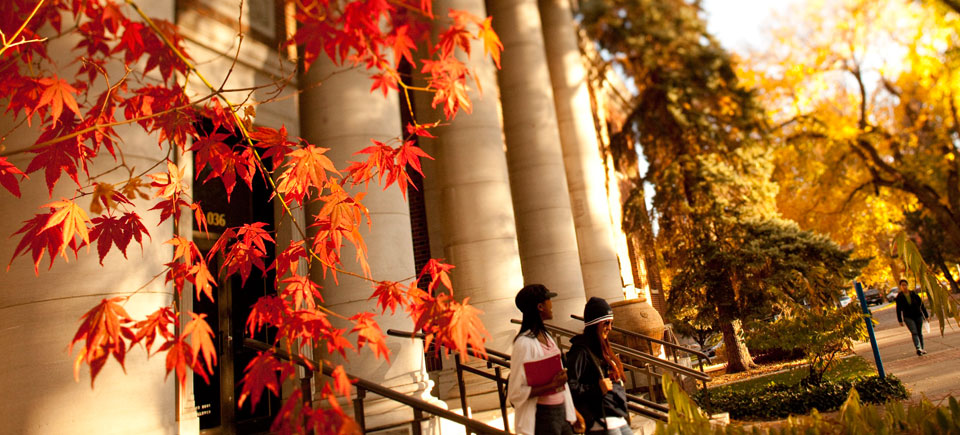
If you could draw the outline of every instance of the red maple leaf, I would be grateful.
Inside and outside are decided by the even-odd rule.
[[[434,297],[423,291],[417,288],[412,288],[410,292],[411,302],[407,308],[411,318],[414,322],[414,330],[421,331],[426,334],[424,341],[424,347],[427,348],[433,341],[435,337],[435,332],[444,324],[443,320],[446,314],[448,304],[450,300],[447,294],[442,294],[438,297]],[[440,352],[440,346],[436,349]]]
[[[391,45],[393,50],[394,66],[399,65],[402,59],[406,59],[411,65],[415,64],[411,50],[412,49],[416,50],[416,45],[408,34],[409,29],[409,25],[404,24],[394,29],[391,35],[388,36],[387,43]]]
[[[284,196],[288,202],[292,200],[301,205],[311,188],[320,191],[328,184],[327,172],[339,174],[332,162],[324,154],[328,149],[307,144],[306,146],[288,154],[288,160],[284,165],[285,170],[278,178],[276,191]]]
[[[176,30],[176,25],[166,20],[160,19],[153,19],[154,23],[166,40],[178,50],[175,51],[167,48],[166,44],[156,32],[149,32],[145,33],[146,52],[148,59],[143,71],[144,75],[154,68],[158,68],[165,82],[169,79],[174,71],[182,74],[186,72],[187,68],[180,56],[181,55],[190,60],[183,38]]]
[[[375,173],[379,174],[379,178],[378,182],[382,184],[382,179],[384,175],[393,165],[393,161],[394,149],[379,141],[371,139],[371,141],[374,145],[354,153],[354,155],[368,154],[366,162],[351,162],[351,164],[346,170],[353,186],[363,183],[367,187],[368,183],[373,177]]]
[[[418,276],[418,280],[425,275],[430,275],[431,280],[427,290],[432,293],[438,283],[442,283],[448,289],[452,291],[452,284],[448,272],[455,267],[453,265],[442,263],[442,260],[430,259]]]
[[[209,300],[213,302],[213,288],[216,284],[214,278],[210,273],[207,264],[196,245],[191,241],[179,236],[176,236],[164,243],[173,245],[175,249],[172,261],[166,264],[169,269],[166,276],[166,282],[174,282],[178,294],[182,291],[185,281],[192,282],[196,291],[196,296],[199,301],[201,293],[206,294]]]
[[[467,355],[468,346],[479,352],[481,359],[485,354],[484,342],[490,337],[479,316],[483,312],[467,304],[470,298],[465,298],[462,303],[453,301],[449,305],[446,325],[442,328],[438,328],[437,339],[441,344],[456,349],[460,355]]]
[[[244,285],[254,265],[264,273],[268,269],[263,260],[268,256],[266,242],[273,244],[274,240],[264,228],[267,224],[263,222],[257,222],[252,224],[245,224],[237,229],[229,228],[225,230],[208,254],[208,258],[212,258],[217,253],[223,251],[225,256],[220,270],[226,270],[226,276],[233,275],[239,271]]]
[[[188,278],[195,288],[197,300],[199,300],[201,293],[206,294],[209,300],[213,302],[213,288],[216,284],[215,280],[210,272],[208,267],[202,256],[198,256],[197,261],[189,270],[190,277]]]
[[[343,366],[341,365],[337,365],[332,372],[331,376],[334,382],[334,391],[342,397],[350,397],[351,390],[352,386],[356,381],[349,378]]]
[[[246,329],[252,337],[261,330],[264,326],[273,325],[279,325],[287,315],[287,306],[281,299],[275,296],[265,296],[259,298],[253,305],[246,321]]]
[[[389,72],[383,72],[372,75],[373,83],[369,91],[373,92],[378,89],[381,89],[385,98],[391,89],[394,90],[398,90],[397,80],[393,73]]]
[[[204,233],[208,233],[208,225],[205,214],[203,211],[199,202],[193,203],[189,206],[194,212],[194,219],[198,229]]]
[[[62,234],[57,227],[46,229],[45,226],[53,212],[38,214],[23,223],[25,224],[13,235],[19,234],[23,235],[15,250],[7,267],[8,271],[14,259],[19,256],[26,254],[28,250],[31,251],[31,257],[34,263],[35,274],[39,275],[38,268],[44,254],[44,249],[48,252],[50,259],[49,267],[52,267],[54,259],[62,243]]]
[[[288,140],[288,134],[284,125],[278,130],[266,127],[258,127],[248,135],[254,141],[256,147],[265,149],[262,155],[263,161],[270,160],[272,163],[272,169],[278,168],[285,160],[286,155],[292,150],[296,143]]]
[[[256,173],[256,162],[253,150],[240,146],[238,151],[223,142],[232,136],[224,133],[214,133],[207,135],[202,135],[196,140],[191,148],[195,153],[196,168],[201,169],[209,166],[210,170],[203,183],[216,178],[221,180],[226,191],[228,202],[236,184],[237,177],[244,181],[248,188],[252,188],[253,177]]]
[[[248,397],[251,401],[251,409],[255,409],[265,388],[275,395],[279,396],[280,392],[280,381],[278,377],[278,373],[284,371],[283,365],[277,359],[272,351],[259,352],[244,369],[244,375],[241,381],[242,386],[240,394],[238,398],[237,406],[241,408]]]
[[[274,264],[274,269],[276,270],[277,276],[281,277],[297,270],[300,261],[309,259],[309,255],[305,249],[303,240],[298,240],[293,242],[286,248],[278,254]]]
[[[500,62],[501,52],[504,48],[498,36],[492,28],[492,17],[488,17],[482,21],[477,37],[483,41],[485,54],[490,54],[495,63],[496,67],[500,69]]]
[[[377,298],[377,306],[381,307],[383,314],[387,308],[391,309],[391,314],[395,313],[398,306],[403,307],[406,303],[406,293],[403,289],[403,285],[399,283],[391,281],[381,281],[376,283],[374,292],[369,299]]]
[[[102,216],[95,218],[91,221],[94,226],[90,233],[90,242],[96,241],[100,264],[103,265],[103,261],[111,246],[115,245],[126,259],[126,249],[132,239],[142,246],[143,235],[149,236],[147,229],[142,223],[140,216],[133,212],[129,212],[120,217],[108,216]]]
[[[322,338],[322,342],[326,344],[326,351],[331,354],[335,353],[339,353],[341,357],[346,358],[346,351],[354,348],[350,341],[345,337],[346,329],[327,328],[328,329]]]
[[[71,342],[69,349],[70,354],[75,344],[82,343],[82,347],[75,361],[74,368],[75,379],[79,380],[79,368],[84,362],[90,366],[91,388],[97,375],[105,364],[109,356],[113,356],[123,368],[127,347],[126,340],[131,340],[135,337],[129,325],[133,322],[120,303],[127,299],[123,297],[115,297],[110,299],[104,299],[96,306],[81,317],[81,324]]]
[[[129,120],[136,119],[139,125],[149,132],[159,131],[158,142],[162,143],[168,140],[172,142],[183,150],[189,137],[197,136],[194,122],[197,116],[196,110],[190,102],[183,89],[179,85],[175,84],[167,87],[151,85],[144,86],[133,91],[134,95],[123,102],[125,118]]]
[[[213,341],[214,333],[205,319],[206,314],[198,314],[193,312],[189,312],[191,319],[186,325],[181,335],[181,339],[189,337],[192,348],[192,353],[191,357],[194,361],[198,361],[197,356],[201,354],[206,365],[206,373],[213,374],[213,368],[216,364],[217,358],[216,348]],[[202,369],[202,366],[197,366]]]
[[[63,139],[57,139],[57,141],[30,151],[36,155],[31,161],[27,168],[25,173],[31,173],[44,168],[45,180],[51,197],[54,187],[63,173],[67,174],[79,187],[78,172],[79,161],[86,155],[78,137]],[[38,139],[36,143],[43,143],[64,136],[68,136],[76,125],[76,119],[72,113],[64,116],[60,123],[53,128],[45,130]]]
[[[455,49],[459,46],[469,57],[470,51],[470,34],[463,26],[452,26],[440,34],[438,46],[440,49],[441,55],[445,57],[453,54]],[[451,16],[456,12],[451,10]]]
[[[427,125],[408,123],[406,127],[408,134],[429,138],[435,138],[437,137],[430,133],[428,129],[436,126],[435,124]]]
[[[72,94],[79,94],[78,90],[59,77],[54,76],[50,78],[37,79],[37,84],[43,89],[35,110],[39,110],[43,106],[50,106],[52,120],[56,123],[59,120],[65,104],[76,116],[81,116],[80,110]]]
[[[144,35],[152,34],[145,24],[135,21],[130,21],[124,26],[124,30],[119,42],[112,51],[112,53],[124,52],[124,62],[128,65],[132,64],[139,60],[143,55],[146,49],[144,39]]]
[[[282,290],[281,296],[289,299],[292,303],[292,307],[296,309],[303,307],[309,310],[315,309],[317,305],[317,301],[324,301],[319,290],[321,288],[307,276],[295,275],[280,282],[288,285]]]
[[[132,327],[137,331],[131,344],[131,346],[145,340],[144,346],[149,356],[154,342],[158,335],[166,341],[174,337],[172,330],[177,318],[173,311],[170,307],[162,307],[150,315],[144,320],[138,322]]]
[[[148,174],[152,181],[151,186],[156,189],[156,196],[162,198],[151,210],[161,210],[160,224],[172,217],[176,220],[179,220],[182,207],[189,207],[188,203],[181,198],[187,187],[183,180],[185,170],[177,167],[173,162],[167,161],[167,173]]]
[[[169,376],[170,372],[175,370],[178,381],[181,389],[186,389],[186,383],[187,369],[195,366],[195,361],[192,356],[194,354],[190,345],[183,340],[181,336],[166,342],[158,351],[168,353],[165,360],[166,374],[165,378]],[[202,377],[206,383],[209,383],[209,379],[204,371],[195,372]]]
[[[358,336],[357,342],[358,350],[363,348],[364,344],[368,344],[377,358],[382,356],[389,362],[390,351],[386,344],[384,336],[378,324],[374,319],[374,314],[369,312],[361,312],[349,318],[354,322],[355,326],[350,333],[356,332]]]
[[[78,246],[91,243],[87,226],[88,218],[85,211],[70,199],[62,198],[63,200],[41,206],[43,208],[49,208],[55,211],[49,218],[42,230],[47,230],[54,227],[58,228],[61,235],[61,242],[59,250],[63,255],[67,259],[65,251],[68,246],[75,246],[74,236],[79,236],[83,243]]]
[[[5,157],[0,157],[0,184],[14,195],[19,198],[21,194],[20,192],[19,183],[16,176],[20,175],[21,179],[28,178],[27,175],[11,163]]]

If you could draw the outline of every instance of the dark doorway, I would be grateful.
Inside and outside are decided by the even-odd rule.
[[[206,314],[208,322],[217,334],[218,364],[207,384],[200,376],[194,375],[194,393],[201,431],[208,434],[267,433],[280,404],[280,399],[269,394],[261,399],[255,411],[250,409],[249,401],[241,408],[236,407],[244,368],[256,355],[256,351],[242,347],[243,338],[247,337],[266,342],[272,342],[275,335],[273,330],[262,331],[254,337],[245,332],[245,323],[253,304],[261,297],[276,293],[274,271],[262,273],[255,267],[244,284],[238,275],[224,281],[219,275],[220,258],[211,258],[209,265],[212,273],[219,278],[216,299],[213,303],[208,299],[194,300],[194,312]],[[209,234],[194,227],[194,241],[205,255],[226,228],[257,222],[264,222],[268,231],[274,231],[274,215],[268,187],[262,176],[255,177],[251,189],[239,180],[230,198],[226,197],[223,184],[217,178],[203,183],[209,169],[202,171],[195,167],[196,178],[193,191],[195,201],[199,202],[207,218]],[[265,265],[274,261],[274,248],[269,246]],[[227,142],[231,147],[238,144]]]

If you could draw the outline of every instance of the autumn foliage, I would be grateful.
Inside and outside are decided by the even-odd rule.
[[[297,30],[284,45],[296,47],[302,72],[321,56],[369,70],[372,93],[413,89],[397,68],[402,59],[419,70],[445,119],[411,121],[406,136],[390,143],[374,142],[347,167],[338,168],[325,154],[327,148],[287,134],[285,126],[254,125],[246,113],[211,85],[207,96],[191,99],[186,91],[188,75],[208,80],[197,71],[175,24],[147,17],[133,0],[10,0],[0,15],[3,45],[0,49],[0,102],[17,127],[38,132],[31,146],[11,151],[0,141],[0,183],[5,193],[20,198],[23,180],[42,175],[51,197],[69,184],[72,196],[53,198],[17,231],[18,242],[8,269],[19,256],[29,259],[38,275],[45,256],[50,269],[58,258],[92,254],[85,247],[96,245],[99,262],[114,248],[126,257],[130,246],[151,240],[150,228],[174,222],[175,237],[161,242],[171,245],[173,256],[166,258],[164,279],[177,293],[213,300],[218,283],[238,274],[245,281],[253,269],[276,271],[278,293],[258,300],[245,324],[251,334],[268,326],[277,330],[275,344],[295,352],[314,347],[341,354],[368,347],[377,357],[391,357],[373,313],[360,313],[347,318],[352,328],[335,328],[329,318],[341,315],[320,309],[325,289],[294,266],[306,260],[328,273],[344,273],[340,249],[353,245],[379,309],[405,312],[430,339],[450,349],[465,350],[468,344],[482,350],[486,333],[469,301],[456,301],[448,274],[452,266],[433,259],[420,274],[429,287],[377,280],[365,261],[367,253],[360,228],[371,223],[362,194],[347,188],[375,183],[385,188],[395,185],[405,193],[412,184],[408,170],[421,171],[421,158],[431,158],[414,144],[415,136],[432,137],[429,129],[471,108],[467,92],[473,82],[473,72],[456,56],[470,53],[470,43],[478,38],[498,65],[501,47],[489,20],[460,11],[443,11],[445,27],[438,32],[431,0],[326,1],[294,1]],[[70,347],[76,353],[75,376],[87,365],[93,382],[111,357],[122,367],[127,353],[140,346],[150,355],[162,357],[182,387],[191,370],[206,379],[217,365],[214,332],[204,315],[181,310],[178,298],[141,319],[132,318],[122,306],[129,295],[104,299],[84,314]],[[211,251],[202,253],[178,223],[185,212],[195,217],[201,230],[206,227],[202,206],[192,198],[185,170],[169,158],[140,173],[125,163],[123,141],[114,128],[123,125],[140,126],[169,156],[191,152],[205,177],[192,183],[221,180],[228,198],[239,182],[249,187],[258,176],[264,179],[286,212],[309,203],[323,203],[310,222],[298,223],[304,240],[279,246],[262,221],[224,230]],[[350,384],[341,366],[333,382],[321,391],[332,407],[312,409],[295,392],[280,413],[274,429],[295,431],[352,424],[338,409],[336,397],[350,395]],[[277,395],[284,379],[297,373],[292,363],[277,358],[273,352],[262,352],[246,368],[238,403],[256,406],[265,389]],[[105,183],[101,162],[92,174],[93,160],[108,155],[115,168],[128,175],[123,183]],[[159,211],[160,222],[144,222],[133,200],[148,201],[150,209]],[[75,41],[69,57],[49,52],[51,39]],[[298,426],[282,419],[289,406],[300,406]],[[7,157],[29,153],[27,167],[16,167]],[[232,132],[243,140],[228,146],[225,131]],[[211,269],[212,257],[220,255],[219,270]]]

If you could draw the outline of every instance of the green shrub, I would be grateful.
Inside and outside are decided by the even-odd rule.
[[[737,423],[724,425],[714,424],[704,412],[695,405],[679,384],[668,373],[663,376],[664,391],[669,403],[669,418],[666,423],[658,422],[656,433],[661,435],[710,434],[718,435],[775,434],[872,434],[892,434],[897,433],[932,434],[960,433],[960,404],[951,396],[946,406],[936,406],[924,398],[919,403],[906,405],[902,402],[892,401],[882,405],[862,405],[857,387],[850,389],[849,394],[840,407],[839,416],[827,419],[814,409],[809,416],[791,417],[771,428],[752,427]],[[880,380],[873,376],[857,383],[874,392],[898,392],[905,395],[902,385],[895,379]],[[777,386],[771,389],[779,392],[788,391],[784,386]]]
[[[902,400],[909,397],[907,390],[900,380],[893,375],[888,375],[884,380],[878,376],[874,376],[859,378],[854,384],[862,402],[877,404],[893,400]]]
[[[899,400],[907,398],[907,392],[901,381],[892,375],[884,379],[874,376],[852,380],[824,381],[817,383],[801,382],[793,385],[769,384],[759,389],[743,391],[724,389],[705,390],[697,392],[694,397],[697,404],[710,413],[728,412],[731,418],[741,420],[768,420],[785,418],[791,415],[806,414],[814,409],[824,412],[839,409],[844,403],[851,388],[855,388],[863,402],[880,404],[892,400]]]
[[[786,312],[775,321],[759,321],[749,326],[754,332],[747,340],[748,347],[761,351],[784,352],[791,350],[798,350],[804,353],[809,364],[807,378],[812,383],[820,383],[830,367],[839,361],[841,355],[851,350],[855,341],[865,338],[866,330],[860,313],[854,303],[843,307],[822,306]]]

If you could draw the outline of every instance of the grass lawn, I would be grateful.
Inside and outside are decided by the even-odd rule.
[[[744,391],[752,391],[771,384],[797,384],[809,373],[806,365],[795,365],[782,371],[769,374],[765,374],[725,384],[709,387],[715,391],[727,390]],[[835,362],[824,376],[828,380],[850,379],[860,376],[876,375],[874,367],[861,357],[854,355]]]

